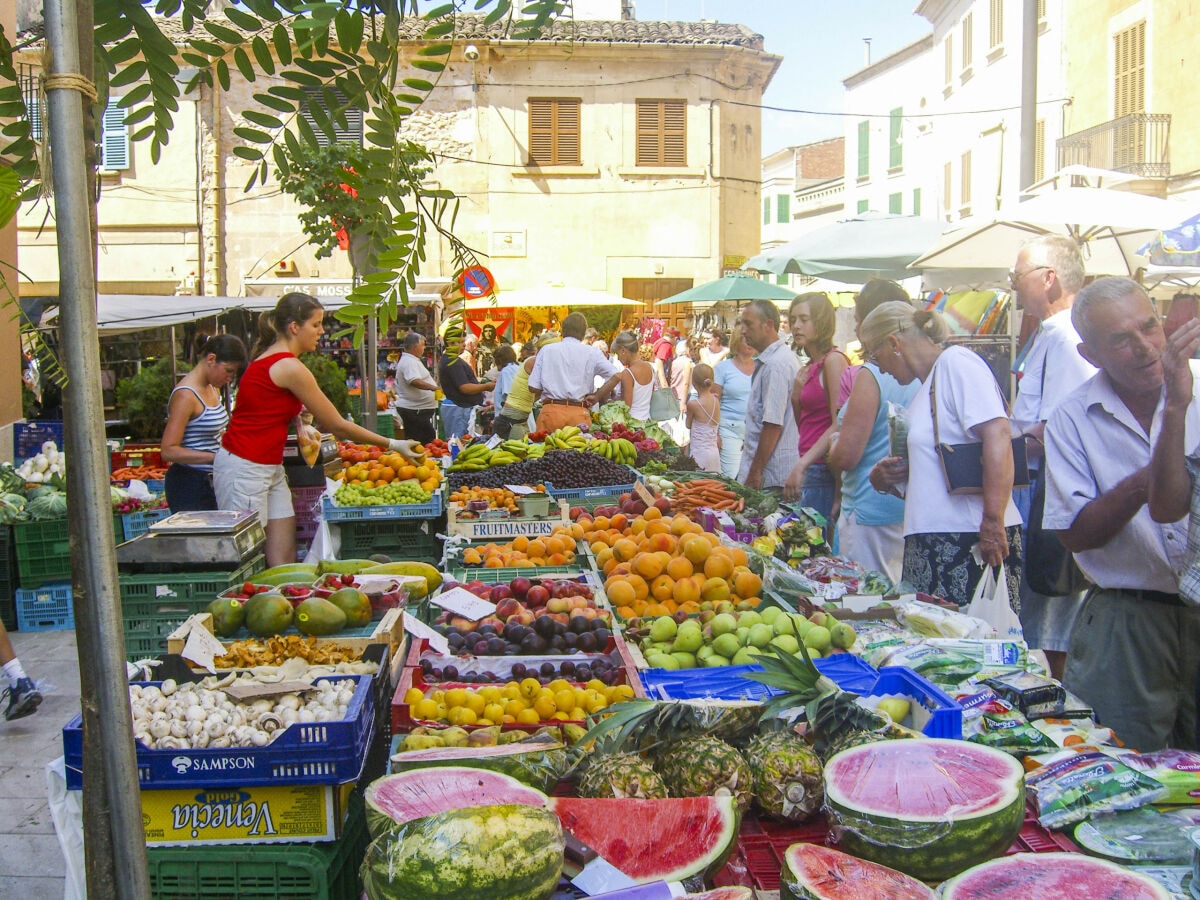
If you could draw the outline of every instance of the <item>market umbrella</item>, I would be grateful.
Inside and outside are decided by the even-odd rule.
[[[1196,214],[1172,227],[1159,231],[1150,242],[1139,248],[1139,253],[1148,257],[1151,265],[1175,268],[1200,266],[1200,214]]]
[[[865,213],[815,230],[796,239],[752,257],[742,268],[781,274],[789,273],[816,276],[849,284],[862,284],[874,277],[897,280],[914,276],[908,266],[942,234],[947,225],[934,220],[913,216],[895,216],[878,213]]]
[[[1180,203],[1120,190],[1066,187],[1040,193],[1026,200],[1001,207],[996,213],[968,218],[957,228],[944,234],[910,265],[912,269],[1010,269],[1021,246],[1032,238],[1048,234],[1069,235],[1079,244],[1088,275],[1131,275],[1146,263],[1139,251],[1165,224],[1180,221]]]
[[[656,301],[656,305],[696,302],[749,301],[758,299],[790,301],[796,296],[796,292],[748,274],[732,273],[715,280],[696,286],[677,294]]]
[[[629,299],[602,291],[554,285],[547,285],[499,292],[495,296],[495,305],[501,307],[529,307],[600,306],[632,306],[641,305],[642,301]]]

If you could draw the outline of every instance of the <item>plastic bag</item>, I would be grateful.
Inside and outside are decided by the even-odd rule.
[[[1046,828],[1057,828],[1089,818],[1099,813],[1135,808],[1157,801],[1167,793],[1167,789],[1159,782],[1105,753],[1090,752],[1076,754],[1028,773],[1026,780],[1027,789],[1033,798],[1039,821]]]
[[[893,402],[889,401],[887,405],[887,416],[889,456],[908,459],[908,424],[906,408]]]
[[[1003,639],[1023,640],[1023,632],[1018,614],[1011,608],[1004,568],[1002,564],[994,571],[992,567],[985,567],[972,599],[966,610],[967,615],[986,621],[995,631],[997,636]]]
[[[958,639],[991,637],[992,628],[989,623],[964,613],[920,601],[913,601],[897,608],[897,619],[913,632],[929,638],[951,638]]]
[[[301,456],[307,465],[312,466],[319,462],[321,451],[321,436],[318,430],[304,422],[302,416],[298,414],[294,421],[298,447]]]

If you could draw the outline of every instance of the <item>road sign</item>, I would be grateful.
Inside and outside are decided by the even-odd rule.
[[[475,266],[463,270],[460,274],[458,280],[462,293],[469,298],[478,298],[488,296],[494,292],[494,279],[489,270],[481,266]]]

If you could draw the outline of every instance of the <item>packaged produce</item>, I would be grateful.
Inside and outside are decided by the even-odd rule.
[[[890,401],[887,405],[888,449],[889,456],[908,459],[908,428],[907,411],[905,407]]]
[[[956,697],[963,709],[965,739],[1017,756],[1054,749],[1055,744],[1049,737],[1028,723],[1024,715],[1009,704],[990,689],[986,688],[980,691],[960,695]]]
[[[981,638],[939,638],[931,637],[926,640],[929,645],[960,654],[974,660],[980,664],[980,676],[987,677],[993,674],[1001,674],[1014,671],[1024,671],[1028,662],[1028,645],[1021,641]]]
[[[957,686],[977,673],[981,668],[980,664],[961,654],[922,643],[922,644],[880,648],[865,658],[873,667],[894,666],[907,666],[934,683],[951,686]]]
[[[1157,801],[1165,804],[1192,805],[1200,803],[1200,753],[1174,749],[1165,749],[1145,754],[1127,753],[1120,757],[1122,762],[1148,775],[1166,788],[1166,793]]]
[[[1027,716],[1052,715],[1059,712],[1063,709],[1066,698],[1065,690],[1061,684],[1053,679],[1029,672],[1014,672],[989,678],[983,681],[1008,702],[1019,709]]]
[[[986,638],[994,631],[989,624],[982,620],[957,611],[933,604],[919,601],[914,601],[897,607],[897,619],[910,630],[925,637],[934,638],[966,639],[971,638]]]
[[[1156,780],[1109,755],[1097,752],[1075,754],[1034,770],[1027,775],[1027,786],[1033,798],[1039,821],[1045,828],[1060,828],[1100,813],[1135,808],[1157,801],[1166,794],[1166,788]]]
[[[1191,839],[1194,828],[1186,817],[1144,806],[1140,808],[1091,817],[1074,828],[1073,837],[1087,852],[1126,865],[1189,865],[1195,845]]]
[[[1073,747],[1083,745],[1113,744],[1117,741],[1111,729],[1101,727],[1088,720],[1038,717],[1032,720],[1031,725],[1039,730],[1060,747]]]

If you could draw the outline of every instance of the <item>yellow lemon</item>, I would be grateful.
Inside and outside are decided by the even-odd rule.
[[[405,692],[404,699],[404,703],[410,706],[414,706],[425,699],[424,693],[418,688],[414,687]]]

